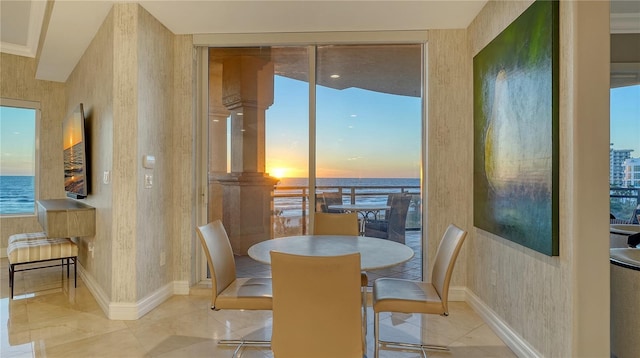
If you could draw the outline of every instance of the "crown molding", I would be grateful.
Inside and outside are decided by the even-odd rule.
[[[612,34],[621,33],[640,33],[640,13],[621,13],[617,14],[611,14],[610,19],[610,29]]]
[[[1,52],[21,56],[35,58],[38,45],[47,2],[45,1],[31,1],[31,7],[29,13],[29,19],[27,40],[27,44],[20,44],[1,42],[0,43]]]

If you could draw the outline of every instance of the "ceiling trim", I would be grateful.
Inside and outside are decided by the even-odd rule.
[[[610,25],[611,33],[640,33],[640,13],[612,13],[610,19]]]
[[[222,46],[227,47],[260,46],[266,45],[275,46],[283,46],[317,44],[371,44],[376,44],[383,43],[387,44],[416,43],[425,43],[428,39],[428,31],[412,30],[414,31],[396,30],[391,30],[387,31],[323,32],[259,33],[225,34],[193,34],[193,46]]]
[[[29,14],[29,18],[27,42],[25,45],[13,44],[15,43],[0,42],[0,47],[2,47],[2,52],[20,56],[35,58],[39,43],[40,34],[44,17],[47,1],[31,1],[31,8]]]

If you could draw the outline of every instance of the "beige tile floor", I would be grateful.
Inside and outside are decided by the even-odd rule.
[[[9,298],[7,259],[0,259],[0,357],[231,357],[234,347],[217,346],[218,339],[235,339],[243,337],[264,338],[270,336],[271,311],[213,311],[209,309],[209,288],[196,285],[189,296],[174,296],[137,321],[114,321],[107,318],[80,279],[77,288],[73,288],[73,279],[69,280],[62,276],[60,267],[16,273],[15,300]],[[383,314],[381,322],[382,337],[387,339],[400,338],[414,342],[419,334],[434,343],[449,345],[450,352],[430,352],[430,357],[516,357],[466,303],[456,302],[451,304],[450,317],[397,314]],[[244,348],[241,357],[256,358],[274,357],[269,348]],[[383,350],[380,356],[384,358],[420,357],[420,353],[389,350]],[[367,356],[372,357],[373,344],[372,312],[369,308],[368,350]]]

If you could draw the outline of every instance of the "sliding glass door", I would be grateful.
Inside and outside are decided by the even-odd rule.
[[[310,219],[315,211],[331,209],[330,205],[343,204],[377,206],[375,210],[360,211],[362,234],[401,242],[413,247],[416,255],[412,262],[373,275],[420,279],[422,274],[421,196],[422,100],[423,49],[421,44],[383,45],[272,46],[237,48],[209,48],[208,101],[208,221],[220,219],[225,225],[235,253],[241,258],[251,245],[262,240],[310,233]]]
[[[338,45],[317,47],[316,86],[316,197],[324,199],[323,205],[316,205],[317,209],[325,211],[340,211],[341,206],[330,205],[337,200],[351,211],[357,211],[360,217],[362,234],[403,243],[412,247],[417,255],[411,263],[369,274],[372,279],[401,273],[404,278],[421,279],[421,199],[420,191],[422,114],[421,92],[422,45]]]

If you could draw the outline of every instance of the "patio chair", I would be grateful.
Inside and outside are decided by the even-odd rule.
[[[322,193],[316,194],[316,211],[338,213],[343,212],[340,210],[333,210],[329,209],[329,205],[339,205],[343,204],[342,197],[342,193],[338,192],[326,192]]]
[[[405,243],[406,220],[409,206],[411,199],[411,195],[407,193],[396,193],[392,194],[389,194],[387,204],[391,209],[385,213],[385,218],[382,220],[370,220],[365,223],[365,236],[387,239],[401,243]]]

